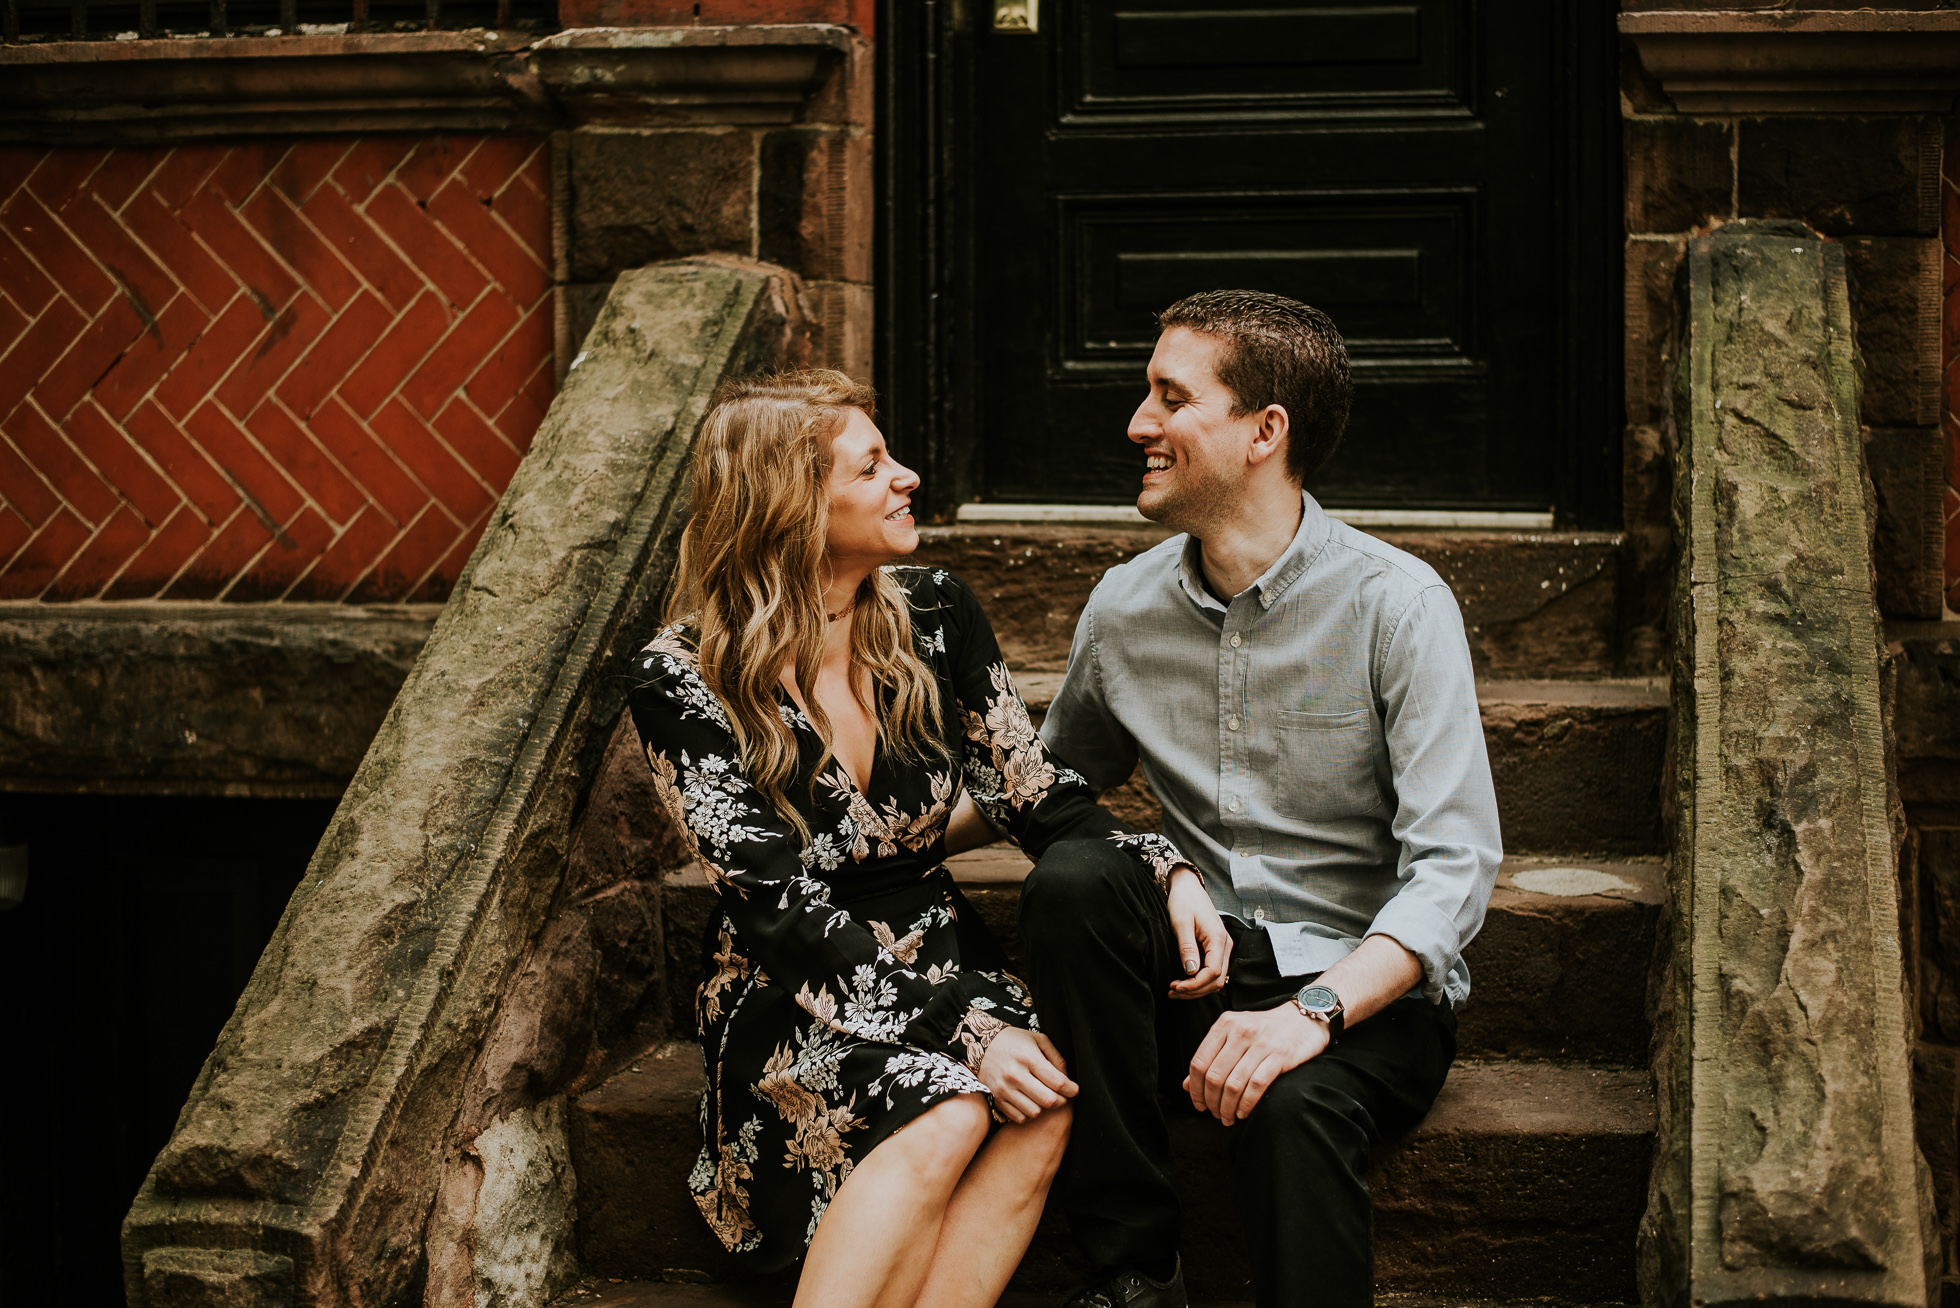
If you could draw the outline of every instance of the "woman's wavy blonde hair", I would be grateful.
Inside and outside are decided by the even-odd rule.
[[[726,382],[718,389],[698,435],[692,468],[692,507],[677,559],[677,583],[666,607],[668,622],[688,622],[697,632],[700,669],[707,684],[726,705],[749,778],[806,841],[811,833],[785,794],[798,760],[794,733],[777,708],[781,671],[787,661],[824,748],[811,780],[824,772],[833,756],[833,727],[813,692],[827,627],[823,598],[832,444],[854,408],[873,416],[876,392],[835,370],[806,370]],[[907,595],[882,568],[866,578],[854,599],[851,639],[852,668],[869,671],[880,745],[905,762],[944,758],[937,681],[914,650]]]

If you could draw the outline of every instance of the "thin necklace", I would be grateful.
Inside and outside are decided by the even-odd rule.
[[[826,612],[825,615],[828,621],[834,622],[847,615],[853,612],[855,608],[855,600],[843,609],[837,612]]]

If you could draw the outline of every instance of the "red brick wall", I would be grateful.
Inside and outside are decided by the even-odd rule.
[[[541,136],[313,138],[260,144],[138,148],[0,148],[0,598],[418,601],[445,597],[553,396],[548,165]]]
[[[1947,609],[1960,611],[1960,122],[1950,125],[1943,155],[1942,220],[1945,254],[1943,265],[1944,278],[1943,349],[1945,413],[1944,417],[1947,439],[1946,486],[1943,499],[1946,532],[1944,577]]]

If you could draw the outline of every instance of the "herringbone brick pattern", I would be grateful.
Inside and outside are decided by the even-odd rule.
[[[532,437],[553,392],[548,177],[543,137],[375,137],[165,148],[0,148],[0,598],[404,601],[444,598]]]

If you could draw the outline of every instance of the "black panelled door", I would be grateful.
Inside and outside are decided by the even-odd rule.
[[[959,464],[967,491],[991,500],[1121,502],[1135,497],[1141,463],[1124,435],[1156,334],[1153,313],[1188,292],[1230,286],[1278,291],[1325,309],[1344,331],[1355,364],[1356,398],[1347,437],[1314,488],[1331,505],[1507,510],[1551,509],[1561,487],[1554,444],[1566,374],[1561,301],[1561,129],[1559,0],[1226,0],[1039,0],[1036,31],[998,30],[981,14],[968,36],[972,73],[963,138],[970,162],[968,265],[950,260],[952,293],[971,295],[969,409],[957,420],[975,447]]]

